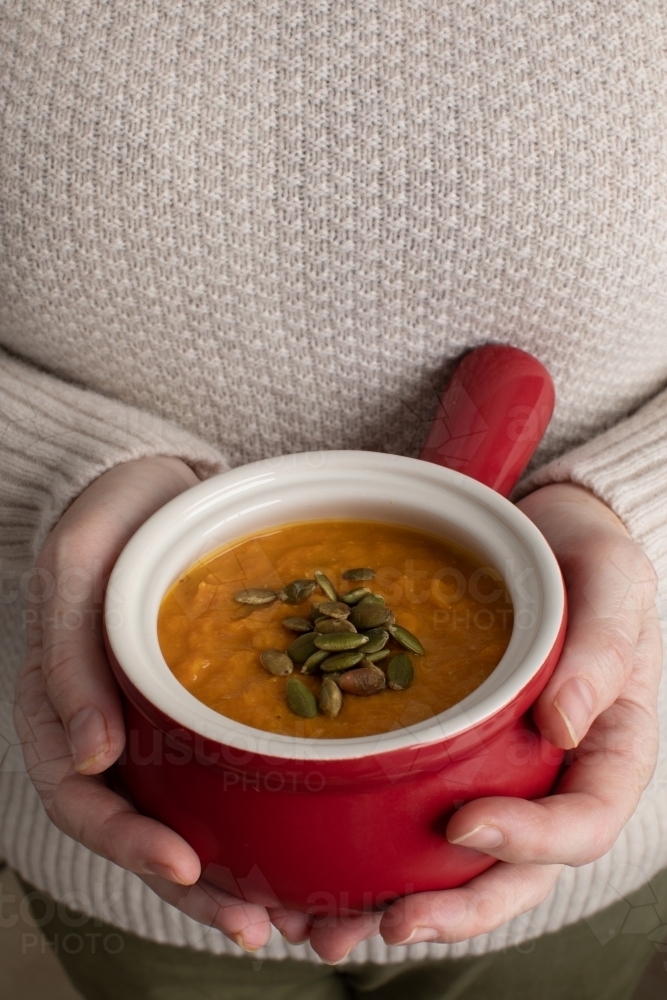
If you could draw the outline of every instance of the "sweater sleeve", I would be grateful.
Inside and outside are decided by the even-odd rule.
[[[7,568],[23,569],[32,562],[48,534],[68,506],[92,481],[117,464],[139,458],[160,455],[181,458],[201,479],[226,469],[225,459],[215,448],[166,420],[92,391],[81,388],[16,359],[0,349],[0,557]]]
[[[659,577],[664,600],[667,595],[667,390],[662,392],[632,415],[593,439],[537,469],[520,484],[517,494],[522,496],[549,483],[569,481],[586,487],[607,504],[619,516],[635,539],[642,545],[653,562]]]

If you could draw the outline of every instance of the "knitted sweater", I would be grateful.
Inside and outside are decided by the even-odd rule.
[[[556,380],[558,406],[527,486],[564,479],[585,484],[616,511],[653,560],[661,579],[661,619],[667,620],[667,20],[661,0],[336,0],[266,0],[256,3],[150,0],[124,5],[101,0],[6,0],[0,12],[0,461],[1,653],[0,676],[0,852],[31,882],[80,909],[154,940],[235,954],[237,946],[162,902],[135,877],[87,851],[51,825],[25,772],[10,721],[14,677],[21,658],[21,576],[68,503],[104,470],[129,459],[156,454],[178,455],[201,475],[280,453],[321,448],[362,448],[416,455],[447,372],[463,350],[490,341],[509,342],[537,355]],[[378,938],[354,949],[350,962],[473,954],[511,945],[587,916],[603,943],[621,928],[597,927],[595,912],[638,886],[667,864],[667,759],[663,745],[656,775],[611,852],[592,864],[564,870],[548,900],[494,932],[457,945],[387,949]],[[258,957],[316,958],[307,945],[289,947],[277,933]],[[667,683],[659,694],[662,728],[667,733]]]

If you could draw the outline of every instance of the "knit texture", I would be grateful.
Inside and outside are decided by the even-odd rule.
[[[476,0],[266,0],[262,4],[160,0],[122,6],[99,0],[5,0],[0,18],[0,342],[14,357],[3,359],[0,444],[0,558],[19,575],[69,502],[105,469],[128,458],[160,453],[182,456],[201,475],[256,459],[315,448],[363,448],[416,455],[445,377],[462,351],[489,341],[508,342],[536,354],[555,378],[558,406],[525,488],[558,479],[581,481],[614,507],[659,569],[664,622],[667,566],[667,328],[667,12],[660,0]],[[7,743],[0,786],[0,851],[32,882],[82,909],[156,940],[237,954],[236,946],[157,900],[140,881],[70,842],[49,823],[21,766],[9,723],[3,723]],[[655,778],[612,852],[594,864],[564,871],[548,901],[493,933],[453,947],[426,945],[391,950],[375,939],[354,950],[351,961],[477,953],[517,943],[595,912],[642,883],[667,862],[667,761],[663,750]],[[21,602],[0,603],[3,620],[0,698],[7,717],[20,655]],[[308,946],[288,947],[277,935],[261,956],[314,958]],[[667,731],[667,703],[662,689],[660,716]]]

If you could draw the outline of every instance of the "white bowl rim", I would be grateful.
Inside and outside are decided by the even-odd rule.
[[[178,726],[236,751],[262,757],[320,761],[353,759],[441,742],[479,725],[516,699],[543,665],[558,639],[565,611],[563,580],[555,557],[540,531],[515,505],[486,486],[458,472],[415,459],[383,453],[356,451],[324,451],[293,454],[256,462],[216,475],[177,496],[146,521],[125,546],[110,576],[105,603],[105,625],[110,646],[124,674],[144,698]],[[345,476],[356,477],[362,471],[369,490],[389,487],[416,496],[440,497],[462,505],[475,524],[471,532],[481,545],[497,545],[500,535],[507,550],[516,554],[518,567],[527,566],[535,572],[537,619],[519,662],[511,663],[514,634],[504,657],[484,683],[457,705],[416,725],[373,736],[342,739],[325,739],[285,736],[258,730],[232,720],[203,704],[180,685],[162,657],[157,641],[156,598],[160,568],[179,544],[187,548],[189,537],[199,539],[199,553],[213,517],[219,525],[239,516],[238,512],[223,517],[235,505],[244,517],[263,505],[249,502],[264,497],[264,508],[278,503],[279,493],[310,485],[312,497],[323,484],[341,483],[341,496],[357,504],[358,496],[346,491]],[[505,573],[517,615],[524,588],[515,589]],[[170,581],[199,557],[186,560]],[[506,679],[490,683],[502,666]],[[266,525],[286,523],[300,518],[284,517]],[[246,530],[231,536],[227,527],[227,538],[245,537]],[[154,607],[151,615],[142,613],[147,605]],[[158,601],[169,586],[162,584]]]

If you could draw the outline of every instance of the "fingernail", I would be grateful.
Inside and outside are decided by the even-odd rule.
[[[247,952],[253,953],[259,950],[263,946],[261,945],[251,946],[246,943],[241,932],[230,935],[231,937],[237,945]]]
[[[588,730],[593,717],[594,703],[593,695],[588,684],[576,677],[567,680],[561,687],[554,700],[554,706],[561,716],[566,726],[574,746],[577,746]]]
[[[465,834],[456,839],[450,839],[450,843],[480,850],[486,850],[500,847],[505,842],[505,838],[500,830],[492,826],[482,824]]]
[[[158,862],[147,862],[143,865],[142,874],[152,874],[181,885],[191,885],[192,883],[185,881],[177,875],[173,868],[165,864]]]
[[[401,946],[437,940],[439,933],[433,928],[417,926],[407,938],[398,942],[385,942],[391,946]]]
[[[77,771],[84,771],[104,756],[109,751],[109,737],[105,718],[95,706],[88,706],[79,710],[71,719],[68,728],[70,744],[74,758],[73,765]]]
[[[333,960],[322,959],[323,963],[331,966],[335,966],[339,964],[345,960],[348,956],[351,950],[350,947],[340,958]]]

